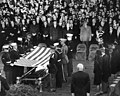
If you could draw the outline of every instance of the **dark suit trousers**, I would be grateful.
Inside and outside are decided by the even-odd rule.
[[[5,71],[6,79],[7,83],[9,84],[13,84],[13,79],[12,74],[12,70],[8,70],[10,71]]]

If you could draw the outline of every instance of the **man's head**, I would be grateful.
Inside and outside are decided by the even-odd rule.
[[[80,62],[77,66],[77,68],[79,71],[83,71],[84,69],[84,65],[81,63]]]

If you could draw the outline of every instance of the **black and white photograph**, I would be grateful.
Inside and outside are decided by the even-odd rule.
[[[0,96],[120,96],[120,0],[0,0]]]

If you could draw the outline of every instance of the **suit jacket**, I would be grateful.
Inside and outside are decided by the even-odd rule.
[[[108,55],[106,54],[101,58],[103,58],[102,63],[102,81],[107,82],[108,82],[108,78],[110,77],[110,61],[108,60],[110,60]]]
[[[8,84],[5,78],[3,78],[0,74],[1,87],[0,96],[5,96],[6,94],[5,90],[9,90],[10,89]]]
[[[86,29],[83,25],[80,30],[80,40],[83,41],[91,41],[91,27],[89,25]]]
[[[73,74],[72,75],[71,88],[71,93],[74,93],[75,95],[76,96],[86,96],[88,92],[89,94],[90,92],[90,79],[88,74],[84,72],[80,71],[77,72]]]

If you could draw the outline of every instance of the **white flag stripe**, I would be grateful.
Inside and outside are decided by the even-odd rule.
[[[44,47],[44,51],[43,49],[40,54],[35,58],[33,59],[37,61],[38,61],[37,58],[39,57],[45,52],[47,48]],[[43,57],[39,58],[41,59]],[[46,52],[46,54],[47,54],[47,53]]]
[[[37,53],[41,50],[40,46],[39,49],[32,55],[27,59],[30,59]]]
[[[44,61],[45,59],[45,61],[49,60],[50,54],[50,53],[47,55],[43,57],[45,58],[43,58],[36,63],[37,65],[43,63]]]
[[[28,55],[24,58],[27,59],[32,56],[36,51],[37,53],[37,49],[38,51],[40,47],[38,47]]]
[[[37,53],[30,58],[30,60],[33,60],[42,53],[45,48],[43,46]]]
[[[45,61],[43,60],[47,60],[46,61],[50,59],[50,57],[51,53],[49,53],[42,58],[40,59],[42,60],[40,60],[35,64],[33,66],[40,64]]]
[[[46,55],[48,55],[45,53],[51,53],[49,51],[51,50],[48,48],[44,51],[46,52],[42,52],[44,53],[42,54],[37,58],[35,59],[38,61]]]
[[[50,56],[49,59],[39,65],[43,65],[42,66],[48,62],[49,62]]]
[[[50,58],[50,56],[43,61],[38,64],[44,66],[42,65],[46,64],[46,62],[48,62]]]
[[[33,63],[34,64],[38,62],[34,60],[31,60],[23,58],[24,59],[21,59],[14,63],[14,65],[21,66],[23,66],[26,67],[24,66],[28,67],[32,67]]]
[[[36,69],[36,71],[38,71],[42,69],[47,69],[47,64],[48,66],[49,62],[50,61],[46,62],[44,66],[38,65]]]

